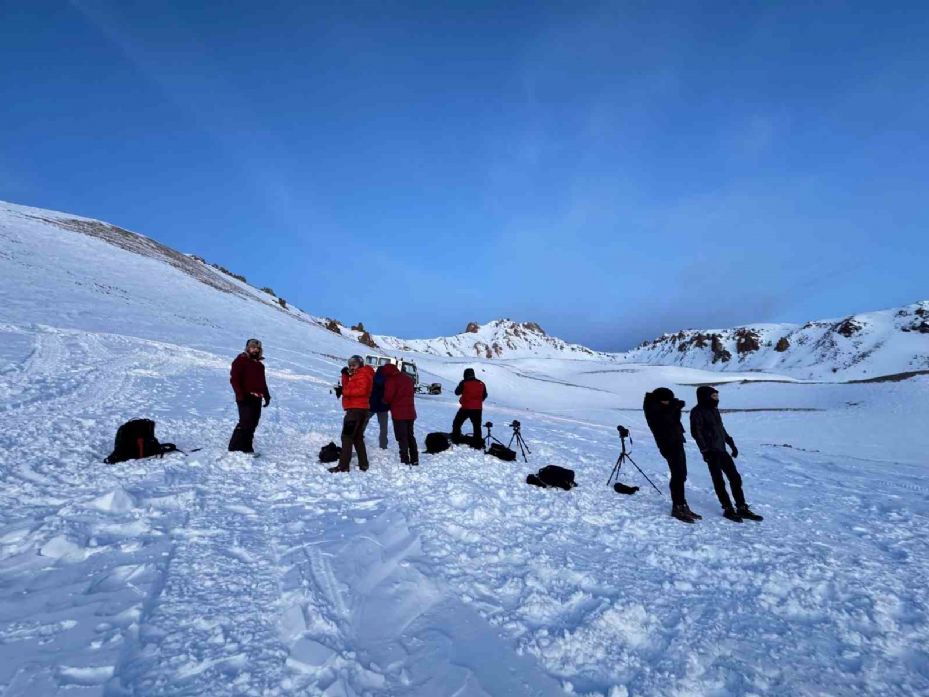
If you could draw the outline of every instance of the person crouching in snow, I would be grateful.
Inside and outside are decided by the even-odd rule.
[[[415,386],[411,377],[401,372],[396,365],[389,364],[382,367],[385,380],[383,402],[389,407],[393,423],[394,432],[399,448],[400,462],[414,466],[418,465],[418,449],[414,431],[414,426],[416,417],[415,404]]]
[[[367,471],[369,466],[364,439],[364,433],[369,417],[370,398],[373,387],[374,371],[370,366],[365,365],[361,356],[353,355],[348,359],[347,367],[342,369],[341,386],[342,405],[345,412],[341,437],[342,448],[338,464],[328,469],[332,473],[349,471],[349,463],[351,459],[353,447],[357,453],[359,470]]]
[[[752,512],[746,503],[742,488],[742,480],[733,460],[738,457],[738,450],[733,439],[725,429],[718,407],[719,395],[717,390],[710,386],[700,386],[696,392],[698,405],[691,410],[690,417],[691,433],[700,450],[704,460],[708,466],[716,494],[722,506],[724,518],[740,523],[744,519],[759,521],[764,518]],[[735,510],[727,490],[723,475],[728,479],[736,505]],[[728,444],[731,449],[731,458],[725,447]]]
[[[261,414],[263,398],[265,407],[270,403],[271,397],[266,383],[262,344],[258,339],[249,339],[246,344],[245,351],[238,355],[231,365],[230,382],[234,391],[239,415],[239,419],[228,445],[228,450],[249,453],[254,453],[253,439]]]

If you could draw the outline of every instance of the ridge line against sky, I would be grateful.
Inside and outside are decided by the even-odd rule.
[[[620,350],[681,327],[731,326],[753,322],[797,322],[907,304],[926,296],[924,242],[929,215],[923,204],[929,148],[928,7],[916,3],[887,7],[855,2],[735,8],[725,3],[661,5],[533,3],[357,3],[321,4],[228,2],[220,8],[179,3],[37,2],[0,7],[1,57],[8,68],[0,77],[0,95],[9,106],[0,116],[0,198],[107,220],[233,269],[311,312],[369,324],[375,332],[410,337],[454,335],[471,319],[506,316],[538,322],[556,336],[600,350]]]

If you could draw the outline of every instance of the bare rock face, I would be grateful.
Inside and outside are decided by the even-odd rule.
[[[522,324],[523,328],[527,330],[541,335],[546,337],[546,332],[542,329],[540,325],[534,322],[526,322]]]
[[[778,341],[776,345],[774,350],[782,353],[786,351],[790,348],[790,343],[787,337],[781,337]]]
[[[474,322],[469,322],[466,327],[465,333],[478,333],[480,329],[480,325]]]
[[[757,332],[744,328],[740,328],[735,332],[736,340],[736,350],[739,355],[757,351],[760,349],[760,338]]]
[[[844,337],[849,338],[861,331],[862,325],[849,317],[837,324],[835,328],[835,331]]]
[[[357,324],[352,326],[351,329],[353,331],[366,332],[363,322],[358,322]]]
[[[363,344],[371,348],[378,348],[378,346],[368,331],[362,331],[362,334],[359,336],[358,341]]]
[[[715,334],[711,336],[711,349],[713,353],[713,363],[721,362],[725,363],[731,360],[731,354],[723,345],[719,335]]]
[[[325,325],[324,323],[325,328],[337,334],[341,335],[340,325],[338,321],[334,319],[330,318],[326,318]]]

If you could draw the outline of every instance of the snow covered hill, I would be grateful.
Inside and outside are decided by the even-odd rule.
[[[4,697],[188,695],[462,696],[572,695],[921,695],[929,693],[929,554],[928,375],[898,382],[807,384],[777,374],[624,364],[608,358],[552,354],[489,359],[466,352],[415,354],[426,379],[454,386],[465,367],[475,367],[491,392],[483,414],[506,443],[513,418],[521,420],[530,460],[505,463],[464,447],[424,456],[415,470],[400,465],[394,446],[379,451],[368,433],[371,471],[332,476],[316,459],[320,447],[339,436],[342,410],[330,389],[346,356],[358,351],[360,332],[331,326],[218,269],[101,222],[5,204],[0,207],[0,692]],[[665,493],[668,471],[647,432],[641,410],[642,392],[666,384],[691,403],[695,384],[718,383],[728,429],[735,436],[747,496],[765,522],[737,525],[721,519],[710,476],[689,442],[688,501],[706,519],[688,527],[668,517],[668,496],[651,490],[638,470],[623,468],[621,478],[643,489],[627,498],[604,485],[619,450],[617,422],[632,429],[635,462]],[[250,335],[263,338],[272,397],[255,436],[261,459],[225,452],[236,414],[228,379],[229,364]],[[156,419],[158,435],[190,453],[103,466],[118,424],[139,415]],[[448,429],[458,404],[449,391],[417,400],[417,434]],[[524,476],[549,463],[574,468],[580,485],[569,493],[528,487]]]
[[[463,333],[451,337],[417,340],[403,340],[387,336],[376,336],[375,341],[380,345],[390,349],[431,354],[437,356],[493,359],[498,358],[522,358],[527,357],[614,360],[614,355],[595,351],[583,346],[568,343],[558,338],[549,336],[538,324],[531,322],[518,323],[508,319],[499,319],[483,325],[470,322]]]
[[[904,307],[855,315],[839,319],[810,322],[801,326],[788,324],[759,324],[723,330],[686,330],[662,336],[624,354],[623,361],[657,365],[677,365],[718,371],[762,371],[778,373],[804,379],[836,381],[868,379],[903,373],[929,370],[929,301],[922,301]]]

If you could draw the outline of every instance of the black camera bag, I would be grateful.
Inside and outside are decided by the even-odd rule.
[[[330,443],[322,447],[319,452],[319,461],[323,463],[329,463],[338,461],[341,455],[341,447],[336,445],[334,442],[330,442]]]
[[[448,433],[440,432],[428,433],[425,440],[426,452],[430,454],[435,454],[449,449],[451,445],[449,435]]]
[[[517,456],[515,451],[498,443],[492,443],[486,453],[505,461],[515,461]]]

